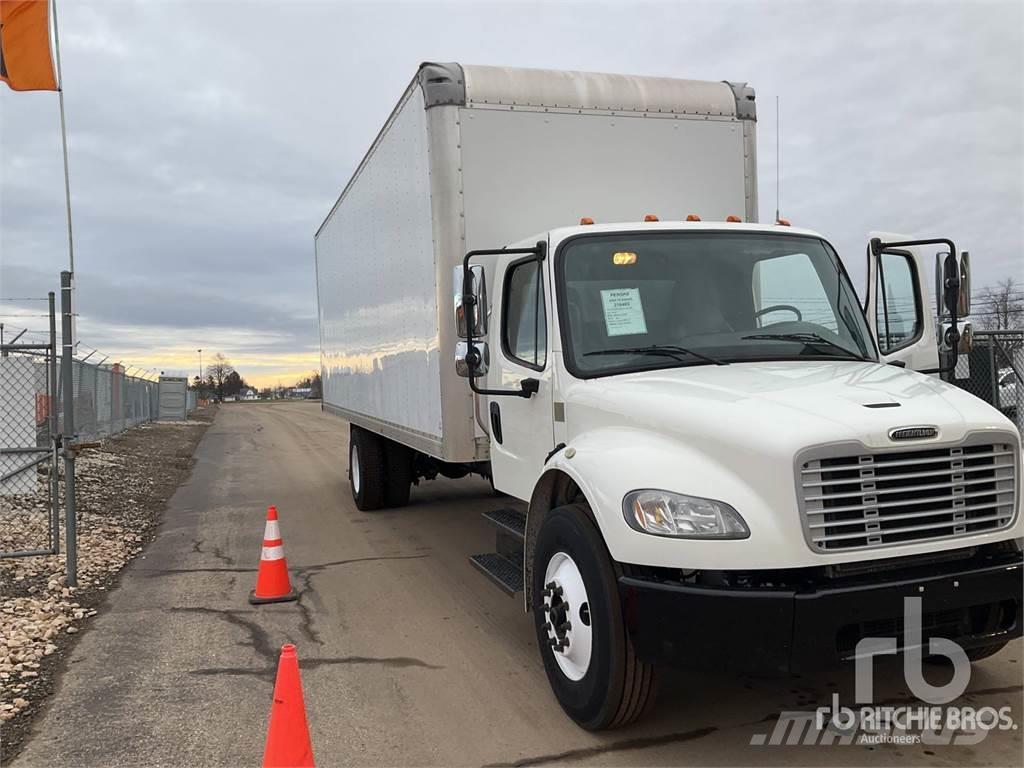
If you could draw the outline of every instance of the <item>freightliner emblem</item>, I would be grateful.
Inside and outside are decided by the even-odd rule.
[[[888,434],[890,439],[894,441],[924,439],[936,437],[938,433],[937,427],[931,426],[911,426],[892,429]]]

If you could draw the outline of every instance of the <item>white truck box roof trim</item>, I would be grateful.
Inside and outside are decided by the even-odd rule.
[[[463,66],[466,105],[506,105],[587,110],[644,112],[689,115],[721,116],[738,118],[737,95],[729,83],[672,78],[486,66]],[[753,93],[751,88],[749,100],[752,104]]]

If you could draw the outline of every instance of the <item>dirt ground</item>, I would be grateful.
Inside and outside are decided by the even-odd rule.
[[[121,569],[153,539],[167,501],[191,469],[193,452],[213,418],[213,409],[203,409],[186,422],[147,423],[103,440],[100,447],[81,451],[76,464],[78,539],[78,588],[66,588],[64,525],[60,531],[61,554],[0,560],[0,746],[4,763],[17,756],[33,719],[42,711],[79,633],[101,609],[108,591],[117,583]],[[36,500],[22,497],[11,503],[28,509],[0,510],[2,549],[15,549],[19,535],[18,526],[30,526],[44,515],[45,489]]]

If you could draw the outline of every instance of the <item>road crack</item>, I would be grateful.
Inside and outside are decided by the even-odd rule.
[[[516,761],[486,764],[483,768],[520,768],[551,763],[583,760],[610,753],[638,750],[656,746],[690,741],[702,738],[717,731],[718,727],[711,726],[694,730],[665,734],[657,736],[641,737],[614,742],[605,745],[581,748],[555,753],[525,758]]]
[[[147,578],[159,576],[195,573],[257,573],[257,567],[205,567],[183,568],[139,568],[132,569],[134,573],[140,574]],[[414,559],[422,559],[431,556],[427,554],[417,554],[413,555],[401,555],[355,558],[292,568],[296,573],[307,572],[317,573],[325,569],[342,566],[367,562]]]
[[[247,611],[243,612],[227,609],[216,609],[205,607],[172,607],[168,611],[182,613],[194,613],[212,615],[232,625],[247,631],[250,638],[249,642],[243,644],[251,646],[256,654],[272,663],[276,663],[278,650],[271,642],[269,635],[263,628],[253,621],[242,618],[239,614],[244,613],[251,615],[257,615],[255,611]]]
[[[431,664],[417,658],[409,657],[381,657],[347,656],[342,657],[300,658],[300,671],[307,671],[324,667],[351,665],[374,665],[391,668],[419,668],[433,670],[445,669],[443,666]],[[252,667],[210,667],[190,670],[189,674],[201,676],[248,676],[273,681],[275,674],[275,667],[260,668]]]

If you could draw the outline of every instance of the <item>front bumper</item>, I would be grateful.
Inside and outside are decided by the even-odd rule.
[[[824,568],[809,568],[783,572],[718,572],[701,584],[672,578],[665,572],[633,567],[619,581],[625,622],[638,656],[645,661],[683,666],[726,668],[737,672],[794,674],[837,665],[854,657],[857,642],[864,637],[895,637],[901,650],[906,646],[903,636],[904,597],[921,597],[923,644],[931,637],[947,637],[967,649],[994,645],[1022,635],[1022,577],[1024,573],[1021,553],[1003,548],[964,552],[963,557],[952,562],[879,564],[879,571],[832,575]]]

